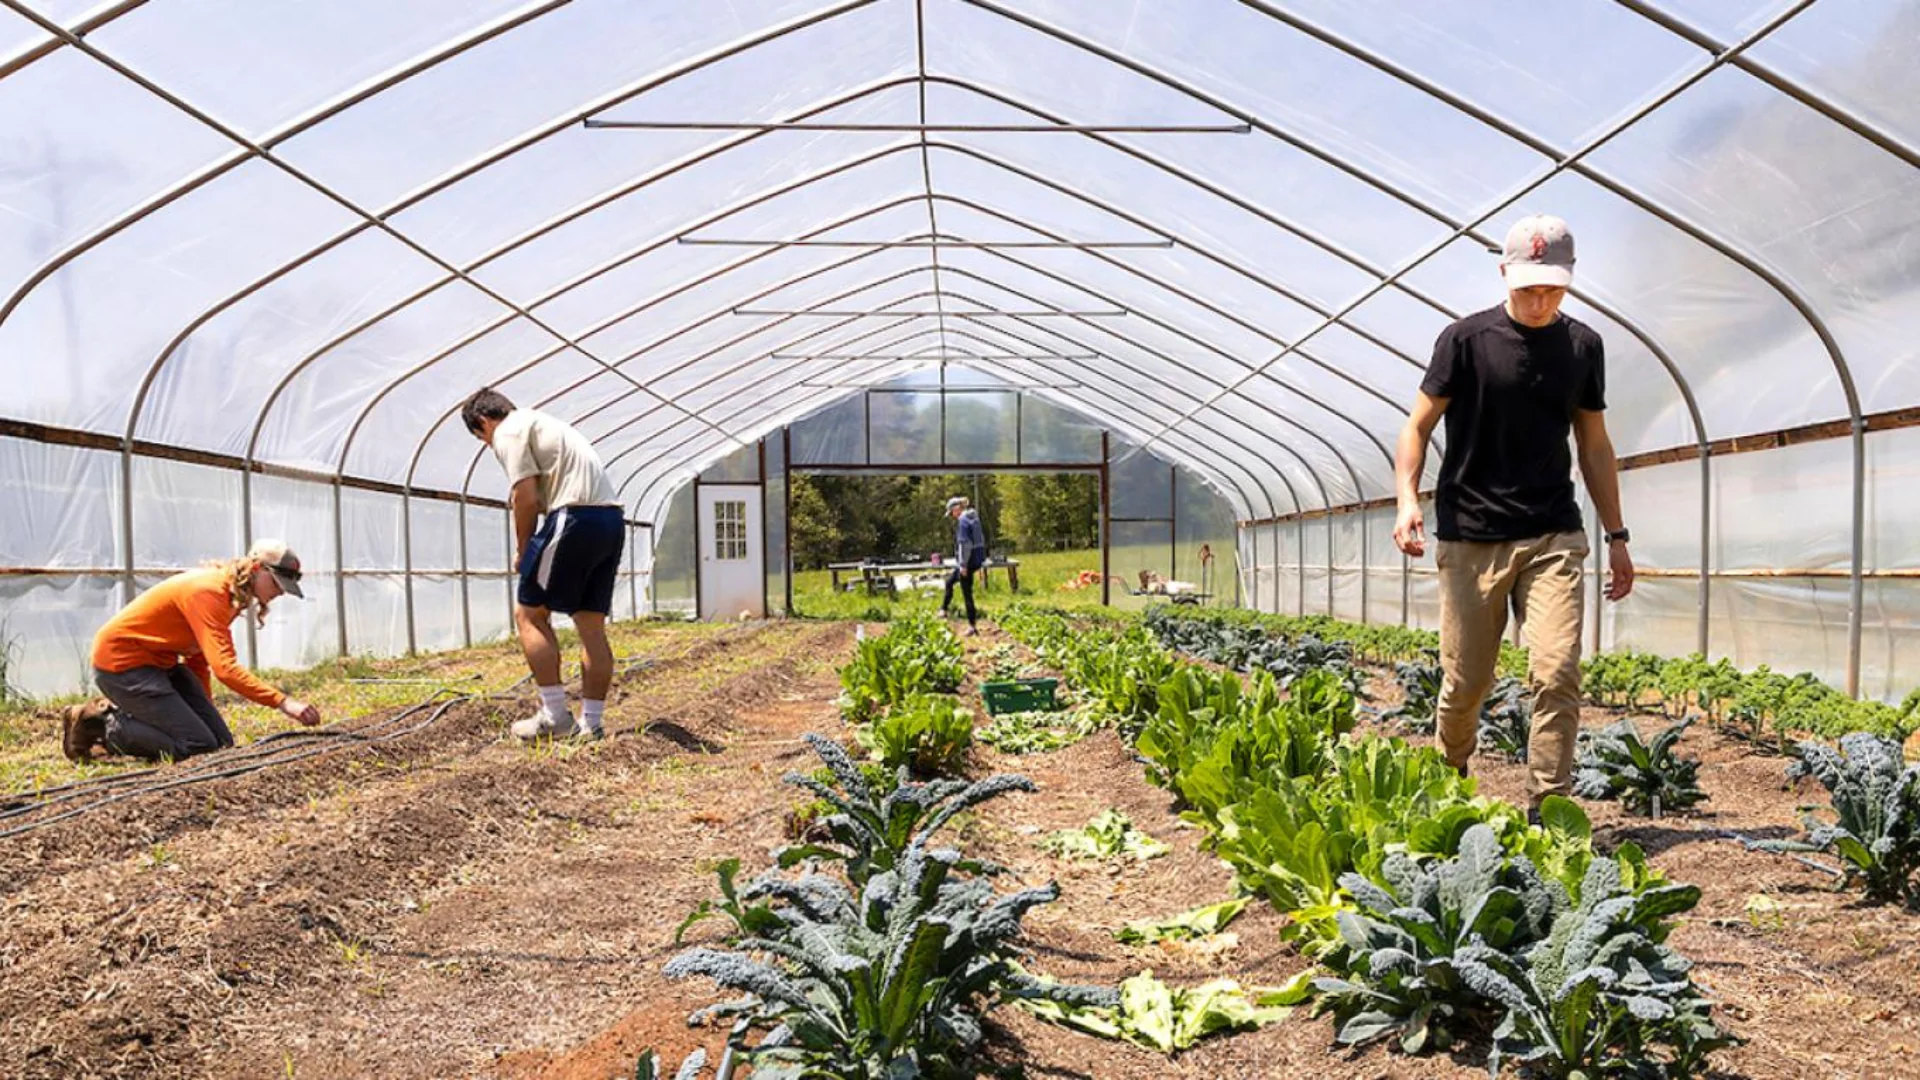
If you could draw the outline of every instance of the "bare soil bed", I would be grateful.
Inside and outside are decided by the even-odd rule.
[[[609,712],[617,737],[587,749],[518,748],[500,730],[528,701],[469,706],[404,740],[133,800],[0,844],[0,1076],[625,1078],[649,1045],[675,1059],[697,1044],[718,1050],[721,1032],[686,1027],[687,1013],[719,996],[710,985],[662,978],[675,924],[713,890],[712,861],[738,855],[756,872],[785,837],[785,813],[802,799],[779,776],[812,763],[798,737],[809,730],[841,734],[834,670],[851,648],[850,624],[765,624],[696,645],[623,681]],[[1713,797],[1697,814],[1648,823],[1607,804],[1587,804],[1604,842],[1636,841],[1674,878],[1702,886],[1705,899],[1674,936],[1747,1044],[1718,1058],[1725,1076],[1796,1079],[1920,1076],[1919,916],[1833,892],[1830,877],[1791,859],[1749,851],[1734,839],[1797,833],[1795,803],[1820,801],[1817,791],[1784,789],[1784,760],[1698,726],[1683,739]],[[1055,752],[1015,757],[976,747],[970,773],[1026,772],[1041,792],[994,801],[964,825],[964,845],[1013,868],[1008,886],[1058,880],[1064,897],[1029,917],[1033,967],[1066,980],[1114,982],[1147,967],[1172,984],[1223,976],[1276,985],[1306,966],[1278,937],[1281,918],[1257,902],[1230,927],[1238,943],[1222,951],[1117,945],[1114,927],[1230,897],[1233,880],[1111,731]],[[1064,1030],[1006,1008],[989,1025],[995,1062],[1037,1077],[1471,1078],[1486,1075],[1475,1051],[1427,1059],[1334,1050],[1330,1024],[1306,1011],[1260,1031],[1212,1041],[1173,1059]],[[1112,806],[1173,848],[1168,856],[1122,867],[1057,860],[1039,850],[1044,833],[1078,826]],[[1485,792],[1523,799],[1522,767],[1489,760],[1479,766]],[[1008,639],[986,628],[966,643],[974,656]],[[688,941],[717,942],[721,927],[707,922]],[[1590,725],[1617,718],[1592,709]]]

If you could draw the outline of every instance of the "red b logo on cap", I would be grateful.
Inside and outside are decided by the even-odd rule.
[[[1543,234],[1535,233],[1532,237],[1530,243],[1530,250],[1531,258],[1535,261],[1545,260],[1549,242]]]

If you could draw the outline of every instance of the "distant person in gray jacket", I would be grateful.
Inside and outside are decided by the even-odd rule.
[[[977,634],[977,612],[974,600],[973,585],[975,573],[983,567],[987,559],[986,541],[978,512],[970,507],[970,501],[964,496],[954,496],[946,502],[947,513],[956,521],[956,562],[947,579],[941,610],[943,617],[950,616],[953,587],[957,584],[961,587],[970,633]]]

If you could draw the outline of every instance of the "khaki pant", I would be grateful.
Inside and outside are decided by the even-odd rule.
[[[1494,683],[1499,649],[1510,609],[1518,616],[1530,650],[1529,683],[1534,705],[1529,749],[1530,799],[1535,806],[1549,794],[1569,795],[1580,705],[1580,668],[1584,597],[1583,563],[1591,549],[1583,532],[1564,532],[1513,542],[1440,541],[1435,552],[1440,588],[1442,685],[1436,711],[1439,746],[1449,762],[1464,771],[1475,749],[1481,704]]]

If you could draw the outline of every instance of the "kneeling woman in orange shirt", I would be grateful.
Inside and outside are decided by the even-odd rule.
[[[94,731],[68,733],[67,749],[88,757],[96,741],[109,751],[153,760],[180,759],[233,745],[232,734],[211,699],[212,676],[251,701],[275,708],[308,727],[320,722],[318,710],[261,681],[237,660],[230,624],[243,613],[262,625],[268,604],[285,593],[302,598],[300,561],[282,542],[261,540],[244,557],[175,575],[142,594],[114,617],[96,635],[92,654],[95,682],[115,708]]]

